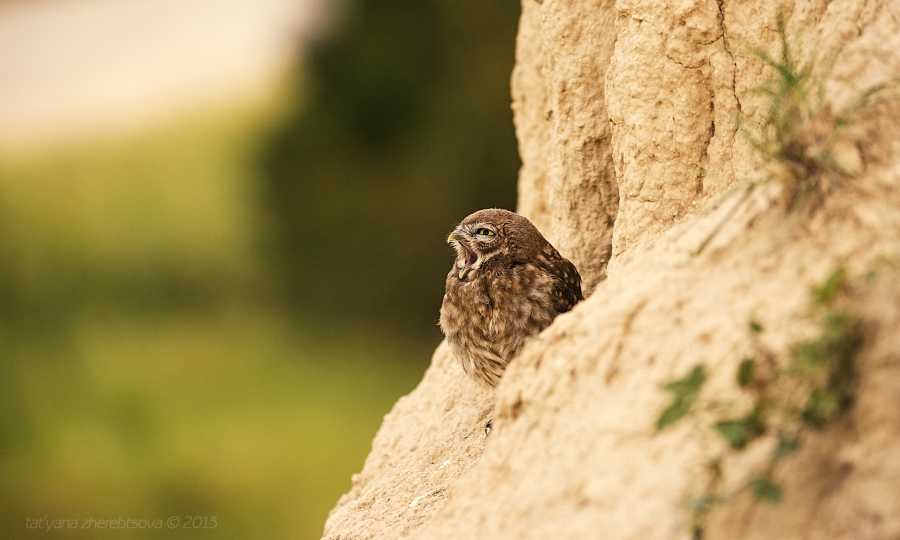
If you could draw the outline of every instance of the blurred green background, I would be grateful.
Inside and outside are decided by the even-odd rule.
[[[274,248],[285,299],[298,310],[334,320],[385,321],[407,334],[439,340],[436,322],[451,252],[443,241],[454,225],[474,210],[494,206],[514,209],[516,176],[519,164],[511,113],[509,85],[519,7],[517,0],[363,0],[347,4],[337,26],[340,38],[317,43],[310,52],[308,69],[299,74],[303,90],[261,154],[267,208],[271,209]]]
[[[474,210],[491,206],[514,207],[518,163],[509,104],[509,80],[519,6],[515,0],[347,0],[339,5],[331,29],[309,48],[290,80],[275,98],[215,112],[200,112],[124,137],[6,155],[0,161],[0,528],[8,538],[320,538],[327,512],[350,486],[350,474],[359,471],[384,413],[418,382],[441,336],[435,323],[452,254],[443,239],[455,223]],[[114,518],[165,519],[216,515],[215,529],[106,530],[88,529],[26,529],[26,518]]]

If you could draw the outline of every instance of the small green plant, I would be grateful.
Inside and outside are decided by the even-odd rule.
[[[672,402],[661,414],[657,421],[656,428],[661,430],[673,424],[688,414],[692,405],[698,396],[701,388],[706,379],[706,367],[700,363],[688,375],[681,379],[672,381],[665,385],[664,389],[673,394]]]
[[[844,137],[845,129],[861,113],[881,99],[897,98],[896,94],[887,95],[886,91],[900,86],[900,76],[858,91],[856,98],[844,111],[835,112],[825,99],[826,83],[837,78],[832,75],[839,55],[824,59],[814,57],[805,61],[800,60],[801,56],[788,38],[783,19],[779,16],[777,24],[779,51],[777,55],[771,55],[758,45],[752,47],[752,55],[771,71],[771,75],[760,85],[749,90],[752,94],[764,96],[767,104],[762,122],[758,123],[740,115],[734,118],[737,129],[762,158],[765,170],[761,178],[741,181],[723,195],[713,208],[734,197],[738,198],[694,252],[700,254],[724,226],[747,201],[757,187],[771,181],[779,182],[788,210],[797,210],[810,200],[822,203],[828,193],[841,186],[856,173],[834,158],[836,143]]]
[[[738,390],[751,394],[752,404],[744,413],[719,416],[711,427],[727,443],[729,452],[739,453],[766,434],[774,435],[777,441],[766,463],[734,493],[720,494],[719,485],[722,477],[721,458],[709,464],[709,481],[704,493],[691,501],[694,539],[702,539],[706,517],[715,505],[726,503],[743,491],[748,491],[758,500],[776,504],[783,498],[783,489],[775,478],[776,466],[799,450],[805,435],[811,430],[821,430],[836,419],[851,406],[853,399],[854,359],[862,341],[862,323],[857,317],[837,304],[846,286],[846,270],[840,265],[823,283],[811,292],[810,314],[820,329],[814,337],[789,345],[784,361],[759,341],[764,331],[763,325],[754,319],[749,320],[748,328],[754,352],[739,362],[735,380]],[[706,367],[700,363],[684,378],[670,382],[664,388],[673,394],[673,402],[660,415],[656,424],[658,430],[662,430],[688,415],[699,398],[701,388],[707,377]],[[722,411],[716,403],[709,403],[708,410]]]
[[[772,177],[780,180],[785,191],[790,208],[795,209],[812,196],[821,201],[827,191],[851,175],[833,156],[833,146],[854,116],[873,104],[875,98],[885,90],[897,86],[900,79],[895,79],[860,90],[854,102],[842,112],[837,113],[825,102],[825,85],[831,78],[837,55],[828,60],[813,58],[801,63],[787,36],[783,19],[780,15],[777,24],[780,49],[778,57],[770,56],[760,45],[752,49],[758,60],[771,69],[772,75],[762,84],[752,89],[752,93],[764,96],[768,104],[765,117],[758,129],[752,131],[744,128],[744,122],[737,118],[738,128],[747,141],[760,153]]]
[[[788,183],[801,184],[794,187],[801,191],[807,188],[806,184],[815,173],[834,162],[825,155],[825,150],[817,139],[816,127],[826,112],[824,105],[824,76],[814,76],[813,62],[800,63],[787,38],[783,18],[778,17],[778,29],[780,48],[780,58],[774,58],[757,45],[754,49],[754,54],[762,63],[772,69],[773,73],[763,84],[752,89],[752,93],[764,95],[767,99],[768,107],[765,118],[756,133],[751,133],[738,121],[741,132],[748,141],[762,156],[767,163],[775,163],[785,167],[786,171],[778,171]],[[831,128],[831,136],[837,130]]]

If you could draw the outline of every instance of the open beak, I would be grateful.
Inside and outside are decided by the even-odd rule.
[[[478,259],[477,255],[469,246],[464,235],[460,234],[456,231],[454,231],[447,237],[447,242],[453,245],[458,250],[459,260],[464,258],[465,262],[464,266],[459,271],[459,279],[464,279],[472,269],[472,265],[474,265]]]

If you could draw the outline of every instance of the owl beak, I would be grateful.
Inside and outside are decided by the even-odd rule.
[[[452,231],[447,239],[447,242],[452,244],[457,248],[460,258],[465,258],[465,265],[458,271],[459,279],[464,279],[472,269],[472,265],[476,263],[478,258],[476,253],[467,245],[465,235],[461,234],[457,231]]]

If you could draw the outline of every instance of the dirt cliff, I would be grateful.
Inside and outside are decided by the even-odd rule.
[[[366,463],[325,523],[327,539],[408,538],[798,538],[895,539],[900,537],[900,106],[894,83],[900,72],[900,6],[890,1],[768,1],[524,0],[511,91],[522,160],[519,207],[582,272],[589,297],[529,343],[493,393],[468,380],[442,344],[421,384],[386,416]],[[831,352],[835,332],[849,334],[843,397],[817,421],[792,405],[774,405],[810,380],[790,366],[808,350]],[[702,364],[707,375],[692,412],[668,428],[656,429],[660,415],[672,401],[672,383]],[[766,427],[738,441],[711,427],[761,405],[767,412]],[[770,372],[748,384],[734,378],[746,361]],[[835,313],[854,321],[852,331],[834,327]],[[791,431],[801,443],[777,456]],[[495,428],[486,438],[481,427],[492,416]],[[782,56],[788,43],[792,62]]]

